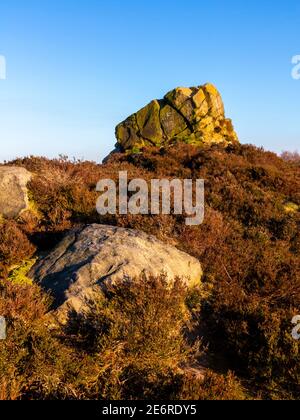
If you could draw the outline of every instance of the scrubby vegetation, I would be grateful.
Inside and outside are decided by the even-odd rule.
[[[227,397],[237,399],[244,398],[243,388],[232,374],[225,376],[208,371],[204,381],[185,371],[186,365],[195,359],[200,349],[197,343],[192,346],[187,342],[186,333],[191,324],[191,314],[187,308],[186,301],[188,297],[187,291],[179,280],[172,288],[168,287],[163,276],[157,279],[132,279],[128,286],[110,291],[110,295],[100,299],[82,319],[73,319],[72,314],[66,327],[52,331],[47,324],[45,315],[49,307],[49,299],[43,295],[37,286],[18,286],[5,281],[0,290],[0,311],[9,321],[7,339],[0,344],[0,399],[153,399],[172,398],[223,399]]]
[[[300,162],[296,154],[284,154],[282,158],[251,146],[241,146],[199,148],[189,145],[178,145],[167,149],[149,149],[137,155],[114,154],[105,165],[61,159],[28,158],[12,162],[38,174],[30,183],[32,210],[23,214],[17,222],[0,221],[0,266],[2,281],[0,312],[10,319],[8,340],[0,344],[0,398],[153,398],[236,399],[249,397],[284,398],[298,398],[300,375],[299,343],[291,337],[292,317],[300,313]],[[143,230],[177,246],[200,260],[204,270],[203,289],[190,296],[178,282],[172,291],[163,286],[163,279],[155,279],[141,288],[131,285],[108,296],[80,323],[70,322],[68,330],[49,332],[43,319],[47,309],[47,300],[36,286],[12,283],[8,279],[12,266],[20,266],[33,257],[35,250],[46,250],[57,242],[65,231],[74,226],[92,222],[111,224]],[[183,216],[114,216],[100,217],[96,212],[96,183],[102,178],[118,179],[119,170],[127,170],[129,178],[200,178],[206,180],[206,215],[204,224],[197,227],[186,227]],[[204,381],[183,370],[191,358],[197,359],[199,347],[194,345],[203,337],[213,361]]]

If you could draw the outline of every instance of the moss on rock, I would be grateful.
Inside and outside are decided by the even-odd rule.
[[[153,100],[149,104],[117,126],[116,131],[116,135],[118,142],[118,148],[122,151],[141,150],[147,146],[154,146],[159,147],[176,142],[182,142],[196,145],[222,143],[227,144],[235,143],[239,141],[231,120],[225,118],[224,105],[220,94],[214,85],[210,84],[191,88],[176,88],[165,95],[164,99],[160,100]]]

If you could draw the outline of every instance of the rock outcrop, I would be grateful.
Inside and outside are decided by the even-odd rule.
[[[201,265],[196,259],[178,250],[174,247],[164,244],[153,237],[138,231],[102,225],[90,225],[83,228],[74,230],[67,234],[60,244],[47,256],[41,259],[33,268],[29,276],[41,285],[44,289],[52,294],[54,298],[53,312],[62,323],[70,310],[80,313],[88,308],[89,303],[105,289],[115,284],[121,284],[125,281],[138,277],[143,273],[156,276],[164,272],[170,282],[179,276],[190,286],[200,284],[202,273]]]
[[[231,120],[225,117],[224,105],[220,94],[213,84],[207,84],[203,86],[190,88],[177,88],[166,94],[163,100],[154,100],[145,107],[136,113],[132,115],[116,127],[117,147],[120,151],[135,150],[139,150],[146,146],[154,146],[161,147],[171,143],[182,142],[198,145],[220,143],[228,144],[235,143],[239,141]]]
[[[8,166],[0,166],[0,215],[6,218],[15,218],[19,216],[22,211],[28,209],[29,203],[27,185],[33,175],[24,168]]]

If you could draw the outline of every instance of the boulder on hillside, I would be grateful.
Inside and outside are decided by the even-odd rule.
[[[125,120],[116,127],[116,136],[118,141],[117,148],[122,151],[132,150],[139,150],[146,146],[153,146],[162,147],[171,143],[182,142],[198,145],[221,143],[228,144],[235,143],[239,141],[231,120],[225,117],[224,105],[220,94],[213,84],[207,84],[203,86],[190,88],[178,88],[173,90],[165,95],[164,99],[152,101],[145,107]]]
[[[29,203],[27,185],[32,178],[32,174],[25,169],[21,167],[5,166],[0,166],[0,215],[6,218],[15,218],[19,216],[21,212],[28,209]]]
[[[78,314],[84,312],[95,297],[101,295],[101,291],[105,290],[111,286],[139,277],[143,273],[147,275],[159,276],[163,271],[166,275],[169,281],[174,281],[178,276],[190,286],[200,284],[202,273],[201,265],[196,259],[178,250],[174,247],[165,244],[143,232],[121,228],[94,224],[69,232],[58,246],[47,256],[41,259],[32,269],[30,277],[37,282],[54,297],[53,313],[61,322],[65,321],[70,310]]]

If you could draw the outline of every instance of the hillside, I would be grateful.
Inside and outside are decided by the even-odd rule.
[[[141,153],[113,153],[103,166],[91,162],[71,161],[64,157],[54,160],[32,157],[9,162],[10,166],[23,167],[35,175],[29,185],[30,207],[16,220],[2,220],[0,226],[0,252],[1,282],[0,313],[9,318],[8,339],[0,345],[0,396],[5,399],[18,398],[180,398],[185,399],[296,398],[299,394],[299,344],[291,336],[293,316],[300,314],[300,212],[300,161],[287,155],[282,158],[253,146],[236,144],[226,146],[177,144],[159,148],[145,147]],[[130,228],[145,232],[199,259],[204,273],[201,286],[190,290],[177,283],[171,289],[165,288],[163,278],[153,278],[141,288],[133,284],[119,287],[81,321],[70,318],[68,326],[52,330],[44,320],[49,306],[48,299],[38,285],[32,285],[27,276],[37,254],[47,254],[70,229],[93,223]],[[99,179],[118,179],[119,171],[127,171],[129,179],[178,178],[206,179],[206,208],[204,225],[187,227],[182,216],[175,215],[141,216],[98,216],[95,207],[97,198],[96,185]],[[182,367],[200,363],[199,348],[195,343],[202,338],[201,352],[209,344],[206,354],[207,363],[204,380]]]

